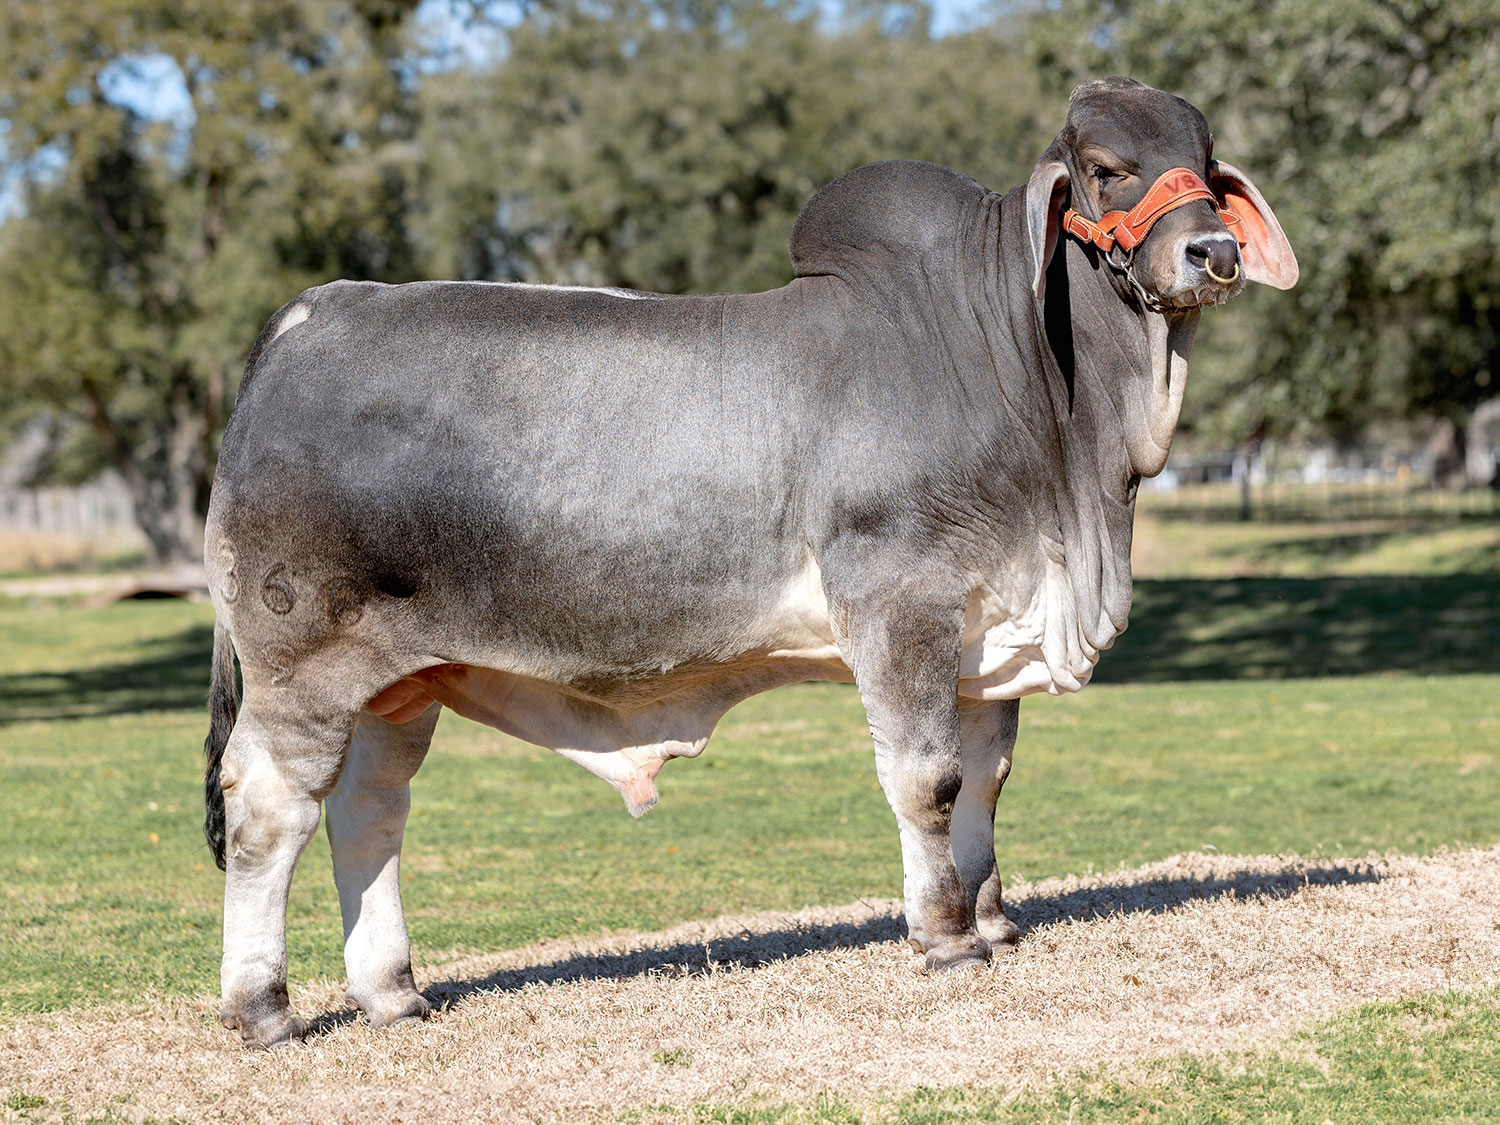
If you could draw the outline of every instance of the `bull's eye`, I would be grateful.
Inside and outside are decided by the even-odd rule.
[[[1099,187],[1106,187],[1121,177],[1119,174],[1106,167],[1097,165],[1093,169],[1093,175]]]

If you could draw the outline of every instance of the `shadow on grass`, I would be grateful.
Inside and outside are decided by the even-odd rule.
[[[1137,580],[1130,628],[1102,658],[1094,679],[1100,683],[1296,678],[1388,673],[1445,675],[1500,672],[1500,572],[1410,576]],[[213,633],[209,625],[197,625],[144,644],[140,660],[83,666],[67,671],[24,672],[0,676],[0,725],[32,720],[81,718],[204,706]]]
[[[1153,496],[1141,510],[1158,520],[1200,523],[1325,523],[1353,520],[1375,520],[1395,522],[1409,531],[1452,526],[1456,524],[1492,522],[1500,513],[1500,492],[1485,488],[1453,493],[1416,493],[1405,497],[1357,490],[1288,498],[1257,496],[1252,505],[1250,520],[1245,518],[1237,493],[1220,493],[1219,497],[1192,502]]]
[[[1500,573],[1316,578],[1253,578],[1137,580],[1129,629],[1100,661],[1094,680],[1100,683],[1159,682],[1193,680],[1270,679],[1396,673],[1445,675],[1500,672]]]
[[[65,671],[23,672],[0,676],[0,725],[36,720],[88,718],[160,710],[203,708],[207,696],[213,630],[209,625],[195,625],[171,636],[154,639],[142,645],[140,658],[128,662],[88,665]]]
[[[733,936],[611,953],[581,954],[540,965],[499,971],[479,977],[434,983],[423,994],[436,1010],[447,1009],[476,994],[518,991],[526,986],[650,976],[691,977],[727,967],[755,968],[831,949],[855,949],[905,939],[904,916],[877,914],[862,921],[801,925],[755,934],[745,931]],[[1293,864],[1279,871],[1239,871],[1225,877],[1166,877],[1066,891],[1008,904],[1008,913],[1025,935],[1041,926],[1061,922],[1082,922],[1123,914],[1163,914],[1191,902],[1225,898],[1287,900],[1310,886],[1358,885],[1380,881],[1384,877],[1374,865],[1356,862],[1313,866]],[[314,1036],[354,1020],[353,1012],[331,1010],[313,1022],[311,1032]]]
[[[1020,926],[1023,935],[1039,927],[1058,922],[1080,922],[1118,915],[1167,913],[1190,902],[1224,898],[1285,900],[1311,886],[1344,886],[1379,882],[1385,877],[1377,867],[1369,863],[1356,861],[1316,866],[1296,864],[1279,871],[1264,872],[1239,871],[1225,877],[1196,878],[1191,876],[1147,879],[1137,883],[1109,884],[1029,899],[1007,909],[1008,916]]]

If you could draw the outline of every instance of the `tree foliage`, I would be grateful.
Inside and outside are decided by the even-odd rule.
[[[409,31],[416,0],[61,1],[8,9],[0,58],[0,117],[9,123],[7,165],[33,171],[25,214],[0,228],[0,409],[13,419],[44,411],[73,439],[58,466],[79,476],[107,462],[126,476],[154,553],[163,560],[194,555],[217,438],[245,350],[270,311],[305,286],[341,276],[401,281],[420,275],[595,282],[673,291],[762,288],[786,279],[789,227],[808,196],[827,179],[873,158],[928,157],[1005,184],[1024,174],[1037,149],[1035,83],[1000,29],[935,41],[920,3],[882,4],[829,23],[821,8],[784,0],[551,0],[531,6],[494,64],[436,72]],[[188,108],[176,122],[143,117],[117,90],[132,71],[168,58],[183,75]]]
[[[792,223],[811,192],[840,173],[873,160],[901,157],[936,160],[1002,187],[1024,178],[1037,154],[1039,104],[1032,72],[999,26],[975,34],[932,39],[921,6],[849,11],[841,24],[828,28],[821,7],[792,0],[723,0],[671,3],[648,0],[590,0],[550,4],[511,33],[505,61],[486,73],[455,72],[428,84],[423,147],[433,176],[429,233],[440,273],[468,276],[512,275],[543,280],[612,284],[671,291],[749,290],[779,284],[791,276],[786,244]]]
[[[307,285],[338,275],[399,280],[417,273],[405,215],[411,204],[413,112],[392,61],[400,56],[399,23],[417,0],[368,0],[347,4],[268,0],[51,0],[46,4],[8,4],[0,28],[0,113],[10,168],[30,169],[23,214],[0,227],[0,407],[13,419],[45,411],[71,438],[61,462],[80,475],[104,462],[118,468],[131,488],[139,521],[158,560],[196,556],[217,435],[246,349],[269,311]],[[156,120],[123,95],[135,74],[167,60],[180,72],[185,103],[177,120]]]

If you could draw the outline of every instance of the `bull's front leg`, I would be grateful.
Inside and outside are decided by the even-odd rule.
[[[849,607],[845,642],[874,738],[878,778],[897,819],[902,847],[905,904],[910,943],[926,955],[926,967],[932,971],[988,961],[990,944],[976,929],[976,898],[981,884],[965,878],[956,865],[951,837],[955,807],[964,786],[963,743],[957,696],[957,680],[962,616],[961,599],[933,601],[901,596],[877,606]]]
[[[994,822],[997,800],[1010,768],[1018,726],[1018,700],[987,701],[960,699],[959,707],[963,755],[963,783],[954,809],[951,836],[954,859],[967,891],[975,896],[977,930],[995,948],[1014,946],[1019,937],[1019,928],[1005,916],[1001,899],[1002,889],[994,852]]]

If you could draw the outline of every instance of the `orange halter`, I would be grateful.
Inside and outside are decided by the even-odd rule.
[[[1197,200],[1207,200],[1214,206],[1219,218],[1241,246],[1245,245],[1246,239],[1239,216],[1220,202],[1208,185],[1190,169],[1179,167],[1168,170],[1159,177],[1138,204],[1128,212],[1110,211],[1095,224],[1070,208],[1063,217],[1063,228],[1081,241],[1092,243],[1107,253],[1117,245],[1128,253],[1142,241],[1156,221],[1176,208]]]

